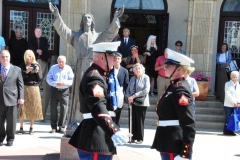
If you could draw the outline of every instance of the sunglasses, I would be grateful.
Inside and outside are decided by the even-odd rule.
[[[181,45],[175,45],[178,46],[183,46]]]

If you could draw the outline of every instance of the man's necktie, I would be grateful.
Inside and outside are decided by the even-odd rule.
[[[124,42],[126,46],[127,44],[127,39],[124,39]]]
[[[5,82],[6,78],[6,68],[4,67],[2,71],[2,81]]]
[[[38,49],[40,49],[40,39],[39,38],[37,39],[38,43]]]

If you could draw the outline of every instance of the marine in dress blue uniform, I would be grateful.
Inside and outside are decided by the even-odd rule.
[[[69,144],[77,148],[80,159],[85,158],[85,159],[104,160],[112,159],[112,155],[116,154],[116,146],[119,145],[125,144],[128,140],[127,134],[122,133],[119,128],[114,122],[115,112],[114,114],[114,109],[110,103],[108,93],[109,93],[107,80],[108,78],[108,72],[112,66],[107,57],[111,56],[115,56],[115,52],[120,44],[120,42],[112,42],[110,43],[101,43],[93,45],[93,50],[94,54],[93,63],[86,71],[84,75],[80,84],[79,91],[79,98],[81,107],[80,111],[83,115],[84,118],[70,139]],[[95,57],[96,53],[102,53],[102,57],[99,59],[106,59],[107,67],[104,69],[100,61]]]
[[[192,155],[192,150],[195,137],[195,122],[193,114],[193,99],[190,88],[188,83],[183,76],[179,76],[171,77],[175,74],[178,74],[179,67],[186,66],[190,66],[190,63],[194,63],[194,61],[188,57],[171,50],[167,48],[168,57],[165,63],[167,66],[170,65],[176,66],[170,76],[171,80],[169,86],[161,98],[158,103],[156,112],[158,116],[159,122],[158,126],[156,130],[155,137],[151,148],[159,151],[162,158],[162,160],[191,159]],[[182,73],[184,73],[183,70],[182,68]]]

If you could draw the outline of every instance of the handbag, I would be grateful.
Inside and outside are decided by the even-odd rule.
[[[228,130],[234,131],[237,132],[235,131],[240,131],[240,108],[234,108],[234,110],[229,119],[227,127]]]
[[[143,104],[146,97],[146,95],[143,96],[135,97],[133,100],[134,103],[138,105],[139,105]],[[136,77],[135,79],[135,87],[134,85],[135,92],[136,94]]]
[[[230,64],[226,67],[227,72],[235,71],[239,71],[239,69],[237,65],[236,60],[231,60]],[[228,54],[228,50],[226,54],[226,59],[227,59],[229,52]]]

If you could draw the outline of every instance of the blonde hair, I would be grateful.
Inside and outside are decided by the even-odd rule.
[[[147,50],[150,50],[151,42],[152,39],[157,39],[156,38],[156,36],[154,35],[150,35],[147,42]],[[154,47],[157,51],[157,47],[158,48],[156,44],[156,40],[155,40]]]
[[[32,57],[32,63],[37,63],[36,60],[34,53],[32,50],[26,50],[24,54],[24,59],[25,65],[27,63],[27,59],[28,55],[31,55]]]
[[[135,69],[136,67],[140,67],[140,68],[142,72],[143,75],[145,72],[145,68],[142,64],[138,63],[137,63],[133,65],[133,71],[135,75]]]
[[[184,74],[189,75],[191,75],[195,70],[195,68],[194,67],[186,66],[181,66],[184,72]]]

